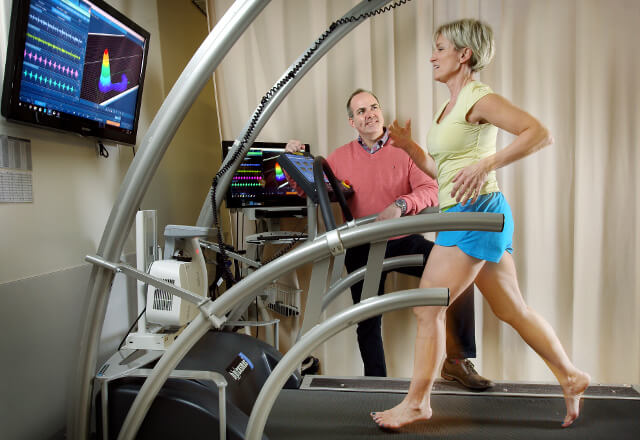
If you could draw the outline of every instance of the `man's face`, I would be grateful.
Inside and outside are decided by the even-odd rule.
[[[380,106],[377,100],[369,93],[363,92],[354,96],[351,100],[350,106],[353,113],[353,117],[349,119],[351,126],[357,130],[361,137],[370,140],[374,140],[383,135],[384,120]]]

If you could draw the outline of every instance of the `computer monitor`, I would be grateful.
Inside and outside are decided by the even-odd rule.
[[[2,113],[7,119],[42,127],[77,133],[81,135],[130,144],[136,144],[136,138],[150,34],[102,0],[14,0],[9,34],[2,103]]]
[[[264,208],[303,207],[307,205],[304,198],[300,197],[288,182],[281,167],[277,162],[277,158],[284,152],[286,143],[270,142],[254,142],[241,164],[234,174],[226,195],[226,204],[228,208]],[[233,145],[233,141],[222,141],[223,155],[226,157]],[[310,146],[306,145],[307,152]]]

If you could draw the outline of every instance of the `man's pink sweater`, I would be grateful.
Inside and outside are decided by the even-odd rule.
[[[438,187],[436,181],[421,171],[404,151],[391,145],[391,141],[387,142],[384,147],[373,154],[366,152],[356,139],[337,149],[328,156],[327,160],[337,178],[348,181],[355,191],[354,195],[348,200],[348,204],[354,218],[358,218],[379,213],[399,197],[407,201],[407,215],[419,213],[424,208],[438,205]]]

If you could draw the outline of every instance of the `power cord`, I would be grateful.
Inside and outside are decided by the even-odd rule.
[[[300,232],[293,236],[292,237],[292,241],[282,248],[276,252],[269,258],[262,262],[262,265],[268,264],[270,262],[278,258],[293,249],[298,243],[301,239],[306,237],[306,234],[304,232]]]
[[[109,153],[107,149],[104,145],[102,141],[98,140],[100,141],[97,141],[98,150],[98,154],[103,157],[106,158],[107,158],[109,157]]]

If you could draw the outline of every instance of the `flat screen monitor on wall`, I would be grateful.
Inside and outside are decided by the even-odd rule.
[[[226,195],[226,203],[228,208],[267,208],[290,207],[306,207],[306,200],[298,195],[288,182],[281,167],[277,162],[277,158],[284,152],[286,143],[266,142],[254,142],[233,176]],[[225,158],[233,145],[233,141],[222,141],[223,153]],[[307,144],[305,150],[310,151]]]
[[[7,53],[2,101],[2,114],[9,120],[135,145],[150,33],[101,0],[14,0]]]

